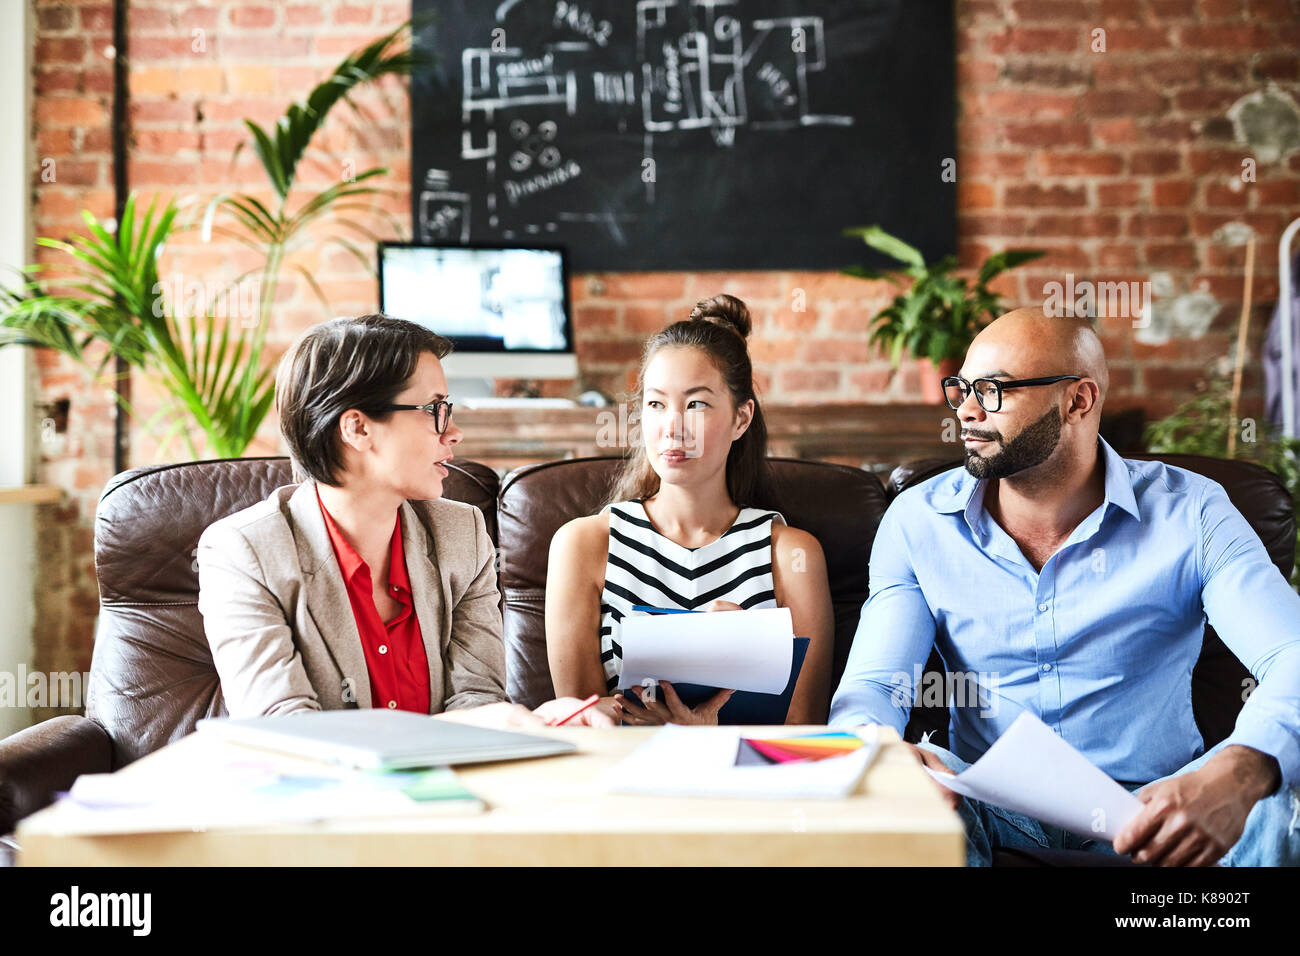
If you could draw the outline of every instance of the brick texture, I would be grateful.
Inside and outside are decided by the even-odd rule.
[[[1206,339],[1151,348],[1133,342],[1130,320],[1108,319],[1101,325],[1112,366],[1111,406],[1142,405],[1158,416],[1183,399],[1232,340],[1240,305],[1242,250],[1218,247],[1213,232],[1231,221],[1245,221],[1259,233],[1255,301],[1267,303],[1277,295],[1275,242],[1300,203],[1300,156],[1258,165],[1254,184],[1240,181],[1246,149],[1236,143],[1225,111],[1237,98],[1273,83],[1299,98],[1300,0],[1217,2],[1186,0],[957,0],[959,254],[965,267],[1006,246],[1038,246],[1052,254],[1003,280],[1011,304],[1042,303],[1044,283],[1063,280],[1138,281],[1166,272],[1177,294],[1206,288],[1223,304]],[[135,189],[207,198],[229,189],[251,189],[270,199],[254,156],[247,149],[232,164],[232,148],[244,138],[243,117],[270,122],[348,53],[409,15],[406,3],[135,0],[130,6],[130,184]],[[916,400],[920,384],[914,364],[895,372],[864,344],[868,320],[891,296],[891,288],[823,272],[577,275],[572,288],[582,384],[617,392],[628,387],[643,337],[699,299],[726,290],[746,298],[756,316],[753,349],[758,377],[768,396],[794,402]],[[61,237],[80,228],[81,208],[106,217],[112,213],[110,4],[38,0],[32,131],[36,234]],[[45,507],[41,516],[38,667],[88,668],[97,592],[90,553],[95,498],[112,471],[112,400],[106,384],[51,356],[39,356],[38,401],[69,403],[68,429],[41,448],[40,477],[67,490],[65,504]],[[403,84],[391,80],[357,97],[372,122],[363,127],[342,107],[301,173],[316,189],[350,170],[387,165],[392,195],[377,203],[396,219],[372,218],[381,236],[409,236],[409,111]],[[326,288],[332,307],[325,313],[306,282],[287,273],[275,310],[270,349],[275,354],[303,327],[325,316],[370,309],[375,297],[373,277],[349,256],[315,242],[299,260]],[[191,232],[170,243],[164,272],[192,280],[230,279],[247,261],[230,243],[205,245]],[[138,428],[133,436],[132,464],[180,455],[178,446],[162,453]],[[1261,304],[1255,314],[1250,354],[1257,357],[1268,310]],[[276,450],[275,422],[269,421],[252,453]],[[1247,413],[1259,412],[1259,375],[1248,376]],[[547,394],[568,394],[575,383],[546,383]],[[1105,52],[1094,52],[1099,30],[1105,31]],[[52,182],[40,176],[45,161],[55,170]],[[158,403],[141,388],[144,411]]]

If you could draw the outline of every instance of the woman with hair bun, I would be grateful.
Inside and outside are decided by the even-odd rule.
[[[644,349],[636,396],[641,418],[642,447],[623,467],[607,506],[600,513],[568,522],[555,534],[550,551],[546,595],[546,631],[549,663],[556,693],[563,696],[605,695],[601,706],[628,724],[713,723],[732,692],[726,689],[694,708],[685,707],[669,683],[661,682],[663,700],[628,701],[617,692],[621,670],[619,623],[637,605],[686,610],[723,610],[789,607],[796,634],[811,641],[786,719],[789,724],[824,724],[828,714],[833,633],[833,615],[822,548],[812,534],[787,526],[781,514],[768,508],[773,499],[766,450],[766,428],[754,388],[752,367],[746,341],[753,324],[742,300],[726,294],[698,303],[687,320],[676,322],[650,338]]]

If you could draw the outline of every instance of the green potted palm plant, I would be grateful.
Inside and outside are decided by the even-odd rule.
[[[373,257],[356,245],[355,236],[373,243],[381,238],[366,225],[365,218],[379,215],[399,234],[402,230],[399,220],[369,200],[389,191],[374,183],[389,172],[383,166],[341,176],[339,182],[304,198],[294,191],[296,173],[310,143],[332,108],[341,102],[359,110],[349,97],[354,88],[386,75],[409,75],[417,55],[409,45],[398,42],[410,25],[406,24],[347,57],[326,80],[315,87],[304,101],[294,103],[269,131],[250,120],[244,121],[252,137],[252,146],[275,194],[270,207],[252,193],[221,194],[208,203],[201,229],[205,241],[217,235],[254,247],[264,258],[259,289],[261,329],[265,330],[280,275],[286,268],[302,278],[328,311],[330,305],[311,270],[294,258],[296,253],[309,246],[324,244],[340,247],[374,273]]]
[[[243,455],[273,402],[273,375],[263,353],[278,281],[285,268],[300,274],[329,310],[316,278],[292,257],[308,242],[332,243],[359,257],[373,271],[374,265],[348,235],[378,238],[350,213],[384,214],[365,201],[382,190],[369,182],[387,173],[385,168],[365,170],[306,197],[294,189],[296,172],[309,144],[332,109],[360,85],[384,75],[409,73],[414,58],[410,47],[399,42],[407,24],[350,55],[302,101],[294,103],[270,131],[245,121],[275,198],[270,208],[252,193],[217,196],[208,206],[201,225],[205,239],[219,236],[256,250],[261,264],[234,279],[193,314],[166,292],[180,285],[159,279],[163,245],[180,226],[176,200],[154,201],[141,216],[131,196],[115,229],[83,211],[88,233],[66,241],[43,237],[37,242],[67,254],[58,265],[29,267],[18,289],[0,289],[0,343],[54,348],[100,375],[114,355],[158,385],[166,400],[159,413],[140,425],[158,438],[160,455],[178,435],[192,459],[204,454],[225,458]],[[256,315],[242,315],[230,305],[234,289],[256,281]],[[99,342],[98,363],[89,366],[87,347]],[[118,394],[126,412],[134,414],[130,404]]]
[[[154,380],[167,398],[160,412],[143,425],[152,432],[161,421],[160,452],[178,434],[192,457],[198,457],[201,439],[205,452],[220,457],[237,457],[244,451],[272,404],[271,376],[260,360],[261,336],[250,336],[241,318],[220,307],[222,296],[215,296],[202,312],[186,317],[167,296],[157,268],[162,247],[175,228],[178,207],[174,200],[154,201],[142,215],[137,214],[134,195],[127,199],[120,224],[112,231],[88,212],[82,212],[88,233],[66,241],[40,237],[38,244],[65,252],[69,260],[28,280],[19,290],[1,292],[0,328],[6,333],[0,342],[52,348],[85,365],[91,344],[105,345],[93,370],[98,375],[113,355]],[[240,281],[235,279],[224,291],[228,294]]]
[[[924,400],[936,404],[943,400],[940,380],[955,373],[975,334],[1004,311],[1001,296],[987,285],[1004,271],[1047,254],[1044,250],[1010,249],[989,256],[981,266],[973,284],[966,278],[955,274],[957,258],[949,255],[927,266],[921,251],[875,225],[845,229],[844,235],[861,238],[867,246],[903,264],[903,269],[893,274],[859,265],[840,270],[845,274],[871,280],[887,279],[902,289],[904,277],[912,282],[872,319],[870,341],[888,350],[893,367],[898,368],[905,350],[919,362]]]

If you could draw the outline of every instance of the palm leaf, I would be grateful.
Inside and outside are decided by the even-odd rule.
[[[210,241],[216,214],[219,209],[226,209],[253,234],[268,242],[276,239],[279,232],[279,226],[274,216],[254,197],[244,194],[237,195],[223,194],[211,199],[206,207],[201,227],[201,236],[204,242]]]
[[[309,142],[324,122],[331,109],[341,100],[345,100],[356,87],[385,75],[408,75],[415,60],[409,47],[394,52],[393,48],[408,28],[408,23],[347,57],[326,80],[316,86],[303,102],[294,103],[276,123],[272,135],[250,120],[244,121],[254,138],[253,147],[281,201],[286,198],[294,180],[296,170]]]
[[[1002,272],[1019,265],[1042,257],[1047,254],[1047,250],[1021,249],[1006,249],[990,256],[981,267],[977,279],[977,284],[983,285]]]
[[[374,176],[387,174],[387,168],[381,167],[368,170],[358,175],[351,180],[338,183],[323,190],[304,204],[291,220],[291,229],[295,229],[301,224],[327,210],[333,203],[345,198],[357,196],[381,194],[392,191],[370,186],[358,186],[357,184]]]
[[[329,301],[314,276],[305,267],[295,264],[293,267],[307,282],[313,292],[326,310],[329,311],[330,307]]]
[[[891,281],[897,281],[892,277],[878,270],[855,265],[843,268],[839,271],[843,274],[866,280],[879,280],[888,279]]]
[[[900,239],[893,236],[877,225],[866,227],[855,227],[843,230],[843,234],[860,238],[870,247],[916,269],[924,269],[925,265],[923,257],[919,250]]]
[[[376,266],[370,257],[354,243],[340,236],[333,236],[326,239],[326,244],[336,244],[347,251],[373,275],[377,273]]]

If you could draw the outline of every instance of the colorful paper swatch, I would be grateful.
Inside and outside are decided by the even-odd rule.
[[[841,732],[828,732],[819,734],[779,738],[740,738],[735,766],[757,766],[816,761],[846,755],[863,747],[863,739],[853,734]]]

